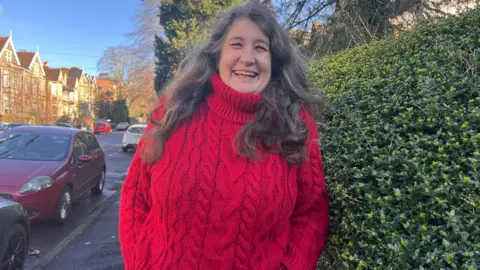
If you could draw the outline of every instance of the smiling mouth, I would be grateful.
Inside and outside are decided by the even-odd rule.
[[[233,73],[238,76],[244,76],[254,78],[258,76],[258,73],[253,72],[237,71],[234,70]]]

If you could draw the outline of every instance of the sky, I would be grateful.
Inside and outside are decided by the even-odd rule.
[[[0,0],[0,36],[8,36],[11,29],[14,45],[16,50],[36,51],[38,46],[41,61],[48,61],[50,67],[74,67],[84,68],[86,73],[92,75],[98,75],[97,68],[97,62],[107,47],[129,44],[126,34],[132,30],[134,14],[141,0],[85,0],[79,1],[61,0]]]

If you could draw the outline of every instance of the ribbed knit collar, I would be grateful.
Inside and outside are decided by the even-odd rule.
[[[207,103],[211,109],[221,117],[227,120],[240,123],[247,123],[255,117],[256,111],[262,99],[262,94],[251,94],[239,92],[226,85],[216,72],[211,78],[211,82],[213,91],[206,99]]]

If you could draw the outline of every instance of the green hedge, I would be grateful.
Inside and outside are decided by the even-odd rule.
[[[334,264],[337,269],[480,269],[480,177],[479,172],[480,146],[480,9],[459,17],[447,19],[435,24],[424,24],[395,38],[389,38],[343,52],[328,58],[311,61],[310,66],[313,78],[327,99],[324,124],[320,126],[325,169],[332,215],[329,244],[319,268]]]

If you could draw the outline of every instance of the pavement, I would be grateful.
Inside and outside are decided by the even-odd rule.
[[[31,223],[31,240],[29,248],[31,252],[36,249],[41,252],[39,256],[32,256],[27,259],[24,269],[34,269],[41,268],[49,264],[73,242],[87,230],[96,219],[99,216],[109,207],[115,205],[118,196],[119,190],[124,180],[133,156],[132,152],[122,153],[121,143],[123,132],[115,132],[108,135],[98,135],[96,136],[106,156],[107,170],[106,184],[103,194],[99,196],[92,196],[90,193],[84,196],[73,204],[72,213],[67,223],[62,226],[57,226],[47,222]],[[109,230],[116,229],[118,225],[110,225]],[[81,269],[97,269],[95,268],[78,268]],[[117,205],[116,211],[118,211]]]
[[[45,266],[36,268],[37,269],[60,270],[68,269],[71,270],[81,269],[98,270],[111,270],[124,269],[123,262],[120,251],[120,247],[118,237],[118,216],[119,202],[120,194],[115,194],[115,199],[101,214],[97,216],[89,226],[84,229],[82,234],[76,237],[67,247]]]

